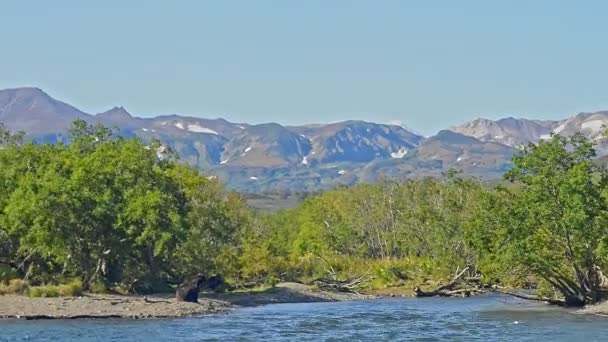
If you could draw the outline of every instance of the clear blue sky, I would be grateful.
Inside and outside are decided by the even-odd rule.
[[[425,134],[477,117],[525,116],[535,118],[562,118],[575,112],[608,109],[608,24],[608,1],[353,1],[312,0],[300,1],[194,1],[51,1],[15,0],[1,2],[0,11],[0,88],[33,85],[88,112],[103,111],[114,105],[122,105],[138,116],[174,113],[208,117],[222,116],[234,121],[296,123],[362,119],[383,122],[397,119]]]

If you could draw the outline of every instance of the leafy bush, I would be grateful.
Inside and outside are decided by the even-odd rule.
[[[17,278],[17,272],[13,269],[9,267],[4,266],[0,266],[0,282],[3,281],[8,281]]]
[[[22,294],[26,292],[26,291],[29,287],[29,283],[26,281],[19,279],[13,279],[7,282],[1,283],[0,284],[0,295],[13,294]]]
[[[115,284],[132,291],[151,292],[167,289],[166,283],[175,283],[188,274],[215,271],[216,257],[222,247],[237,244],[236,231],[245,224],[249,211],[243,204],[239,196],[226,193],[218,182],[209,180],[197,170],[178,163],[169,151],[160,159],[156,152],[162,148],[159,141],[148,142],[120,137],[101,125],[91,126],[82,120],[76,120],[71,130],[70,144],[42,144],[24,143],[0,126],[0,233],[0,256],[16,264],[22,264],[30,273],[30,280],[36,284],[61,284],[60,275],[80,277],[87,288],[97,280],[90,276],[99,277],[106,284]],[[33,295],[61,295],[55,287],[42,286]],[[35,254],[37,258],[25,258]]]
[[[83,291],[83,286],[81,281],[79,280],[74,280],[66,284],[62,285],[59,286],[59,292],[60,296],[78,296],[82,295]]]
[[[104,282],[100,280],[97,280],[89,285],[89,291],[93,293],[102,294],[104,294],[108,292],[108,288]]]
[[[59,297],[58,286],[48,285],[44,286],[41,286],[31,287],[28,292],[29,297]]]
[[[63,297],[78,296],[82,294],[83,289],[82,284],[80,280],[74,280],[66,284],[58,285],[47,285],[31,287],[28,292],[29,297]]]

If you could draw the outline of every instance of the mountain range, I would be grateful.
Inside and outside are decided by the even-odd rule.
[[[42,143],[67,142],[69,129],[73,120],[82,119],[93,124],[100,123],[117,129],[119,134],[130,137],[135,135],[145,141],[157,139],[177,153],[182,161],[202,170],[211,177],[219,177],[229,187],[240,191],[255,192],[274,190],[311,191],[360,182],[371,182],[383,178],[401,179],[411,177],[439,176],[449,168],[461,169],[466,175],[492,179],[497,178],[511,166],[510,159],[522,145],[549,137],[552,133],[568,135],[580,132],[598,142],[600,156],[608,154],[608,148],[602,133],[608,121],[608,112],[580,113],[564,120],[537,120],[506,118],[498,120],[476,119],[458,126],[445,129],[430,137],[421,136],[400,125],[357,121],[295,126],[285,126],[275,123],[257,124],[235,123],[222,119],[209,119],[172,114],[148,118],[135,117],[123,107],[115,107],[105,112],[96,114],[86,113],[66,103],[53,98],[39,88],[25,87],[0,90],[0,121],[13,131],[25,131],[29,139]]]

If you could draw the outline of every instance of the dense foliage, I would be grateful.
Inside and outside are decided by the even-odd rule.
[[[603,276],[608,254],[606,229],[608,216],[606,192],[608,177],[606,169],[593,162],[595,154],[592,143],[580,135],[564,138],[556,135],[552,139],[525,147],[513,160],[514,166],[504,177],[511,182],[498,187],[491,187],[475,180],[460,179],[456,172],[448,172],[444,180],[431,179],[411,180],[399,183],[389,182],[338,189],[308,199],[298,208],[269,216],[243,233],[249,238],[242,242],[242,274],[255,279],[280,278],[309,279],[329,275],[341,277],[368,272],[373,274],[372,286],[391,286],[424,282],[430,279],[445,279],[466,268],[470,277],[480,277],[488,285],[534,286],[550,297],[562,298],[566,305],[582,305],[603,299],[608,279]]]
[[[525,184],[525,190],[514,202],[508,213],[510,218],[504,228],[515,242],[511,244],[514,262],[525,265],[535,274],[540,276],[563,294],[570,304],[581,304],[598,301],[601,297],[599,290],[602,280],[601,268],[605,265],[608,239],[607,231],[608,217],[608,207],[605,195],[605,191],[608,184],[608,174],[605,168],[596,166],[591,159],[596,156],[592,144],[580,134],[567,139],[556,135],[551,141],[525,149],[520,155],[514,158],[515,167],[506,174],[507,178]]]
[[[222,192],[218,185],[193,170],[172,161],[169,154],[163,154],[159,144],[145,145],[140,140],[115,137],[107,128],[88,126],[83,120],[74,123],[70,145],[50,145],[22,144],[20,139],[6,137],[0,151],[0,228],[2,259],[16,269],[24,277],[34,282],[58,281],[76,276],[89,286],[100,283],[107,285],[118,283],[130,290],[148,291],[179,280],[185,274],[203,270],[213,272],[214,256],[224,244],[232,240],[240,223],[240,211],[231,207],[235,201]]]
[[[239,196],[227,192],[195,170],[180,164],[156,142],[147,145],[139,140],[120,138],[102,126],[92,127],[79,120],[74,125],[70,144],[44,145],[23,142],[22,134],[12,135],[0,127],[0,263],[33,283],[61,282],[76,277],[88,288],[116,285],[131,291],[154,291],[194,273],[221,273],[235,285],[243,286],[282,281],[309,281],[322,277],[344,278],[368,275],[367,287],[408,286],[445,279],[463,269],[486,284],[535,285],[547,294],[564,298],[567,304],[578,305],[600,301],[605,280],[601,271],[606,267],[608,208],[606,196],[608,172],[594,163],[593,145],[579,134],[567,139],[559,136],[525,148],[513,158],[514,167],[504,176],[512,185],[493,187],[476,180],[460,178],[457,172],[448,172],[445,178],[362,184],[348,188],[340,188],[309,197],[299,207],[265,215],[246,208]]]

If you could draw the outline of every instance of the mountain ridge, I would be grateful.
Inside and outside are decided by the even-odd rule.
[[[441,131],[429,138],[405,129],[403,124],[384,124],[358,120],[350,120],[325,124],[283,125],[276,123],[248,124],[231,122],[222,118],[212,119],[171,114],[140,118],[119,105],[101,113],[89,114],[65,102],[55,99],[38,87],[0,89],[0,120],[9,130],[26,132],[28,138],[41,142],[66,141],[71,123],[78,118],[93,124],[101,123],[109,127],[117,127],[120,135],[140,137],[144,142],[157,139],[178,153],[182,161],[202,170],[211,176],[219,177],[230,187],[241,191],[294,190],[318,190],[342,184],[346,185],[386,178],[400,178],[441,175],[447,168],[459,168],[468,174],[485,178],[499,177],[510,165],[510,159],[521,145],[545,139],[552,133],[573,134],[579,131],[599,142],[601,155],[608,153],[608,148],[601,133],[608,122],[608,111],[578,114],[563,120],[534,120],[510,117],[494,120],[478,118]]]

